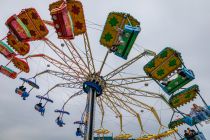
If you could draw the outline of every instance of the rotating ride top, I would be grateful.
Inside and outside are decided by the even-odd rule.
[[[59,70],[45,70],[37,74],[31,78],[20,78],[24,83],[14,91],[18,94],[25,100],[34,88],[39,89],[36,78],[47,73],[66,81],[63,83],[58,83],[42,95],[35,95],[40,100],[34,107],[43,117],[46,111],[47,103],[51,103],[55,102],[51,98],[51,91],[58,87],[78,90],[69,97],[63,105],[61,109],[56,109],[55,112],[60,114],[55,121],[58,126],[62,127],[66,124],[63,120],[64,115],[71,115],[65,108],[67,104],[75,97],[87,94],[86,105],[82,117],[73,123],[79,126],[76,131],[76,136],[84,137],[85,140],[92,140],[95,133],[95,139],[113,139],[110,135],[110,130],[104,128],[105,107],[111,109],[120,121],[120,134],[113,138],[116,139],[128,139],[133,138],[131,134],[126,133],[123,127],[123,113],[120,111],[123,110],[136,117],[140,128],[140,136],[137,140],[161,139],[169,136],[176,139],[175,133],[179,134],[177,126],[185,123],[191,125],[197,125],[199,119],[195,118],[191,118],[183,113],[177,108],[194,99],[198,94],[206,105],[205,113],[209,113],[209,107],[205,102],[201,96],[197,85],[192,86],[176,93],[195,78],[193,71],[186,68],[182,60],[180,53],[171,48],[166,48],[157,55],[153,52],[149,50],[145,50],[135,57],[129,60],[109,73],[104,75],[102,71],[106,63],[109,54],[113,53],[117,56],[126,60],[129,58],[129,54],[135,44],[136,39],[141,30],[139,21],[129,14],[125,13],[113,12],[109,14],[100,39],[101,45],[105,46],[108,50],[102,63],[100,69],[96,71],[93,57],[88,37],[82,3],[76,0],[60,0],[49,5],[49,12],[53,21],[41,19],[37,11],[33,8],[24,9],[18,14],[13,15],[5,22],[9,30],[6,37],[0,41],[0,51],[3,56],[10,61],[8,64],[0,66],[0,72],[5,75],[14,79],[22,72],[29,73],[30,69],[28,62],[28,58],[42,58],[55,66]],[[155,108],[142,101],[138,100],[139,96],[147,98],[153,98],[161,100],[165,102],[172,108],[173,112],[181,114],[183,117],[178,120],[172,121],[172,117],[168,130],[162,131],[167,126],[164,126]],[[124,70],[145,56],[155,56],[144,68],[147,76],[126,76]],[[145,130],[144,123],[141,118],[142,112],[140,113],[133,108],[137,107],[143,109],[151,113],[157,122],[159,127],[157,134],[152,134]],[[42,41],[60,58],[59,60],[45,54],[30,54],[30,41]],[[133,85],[139,84],[138,87],[143,83],[148,86],[147,82],[153,80],[171,97],[168,101],[165,96],[161,94],[136,88]],[[52,42],[47,36],[49,32],[46,25],[54,28],[58,38],[62,42],[61,47]],[[98,105],[101,112],[101,121],[99,129],[94,129],[95,105]],[[76,47],[74,41],[80,35],[84,43],[82,50]],[[9,67],[11,61],[20,72],[16,72]],[[31,89],[27,91],[25,84],[29,85]]]

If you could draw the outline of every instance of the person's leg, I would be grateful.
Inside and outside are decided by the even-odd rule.
[[[204,111],[209,118],[210,116],[210,109],[205,109]]]
[[[200,112],[199,112],[198,116],[201,121],[207,120],[208,118],[209,117],[205,114],[206,113],[202,111]]]

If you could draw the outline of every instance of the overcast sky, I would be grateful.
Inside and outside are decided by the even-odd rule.
[[[142,30],[137,39],[137,45],[131,52],[129,59],[140,53],[136,50],[150,49],[156,52],[160,51],[166,47],[171,47],[181,52],[184,61],[186,66],[194,71],[196,78],[190,85],[194,83],[198,84],[202,95],[208,104],[210,100],[209,92],[210,90],[209,82],[210,76],[210,54],[210,16],[209,12],[210,6],[210,1],[208,0],[149,0],[88,0],[82,1],[85,13],[85,18],[100,25],[104,25],[108,13],[113,11],[129,13],[140,21]],[[14,92],[15,88],[22,83],[18,79],[14,80],[8,78],[0,73],[0,86],[1,90],[0,107],[0,140],[55,140],[59,139],[66,140],[75,140],[80,139],[75,137],[76,126],[73,125],[73,122],[79,119],[85,104],[85,95],[73,100],[68,107],[68,111],[72,114],[64,119],[68,124],[63,128],[58,128],[54,122],[56,115],[53,110],[62,106],[62,104],[69,95],[69,92],[64,89],[59,89],[55,90],[52,98],[56,101],[54,104],[49,105],[49,109],[46,113],[46,117],[41,117],[38,113],[34,111],[34,104],[38,102],[35,98],[35,94],[43,94],[58,81],[47,75],[41,76],[38,80],[41,86],[41,90],[34,90],[28,101],[22,101]],[[4,24],[8,17],[21,11],[20,9],[32,7],[36,8],[42,18],[50,20],[48,5],[54,0],[0,0],[0,35],[2,39],[7,34],[8,30]],[[100,65],[99,61],[103,59],[106,49],[99,44],[100,34],[103,27],[99,26],[91,25],[87,22],[89,37],[97,69]],[[119,132],[119,122],[110,110],[106,110],[105,126],[116,134]],[[29,61],[31,69],[30,74],[23,74],[24,77],[30,77],[37,73],[46,69],[46,63],[42,61],[33,60]],[[139,130],[132,116],[126,114],[124,127],[126,131],[133,134],[137,137]],[[170,120],[170,114],[165,113],[166,111],[162,109],[164,105],[160,102],[154,103],[149,98],[146,102],[151,105],[155,105],[165,124]],[[31,45],[31,51],[34,53],[51,53],[42,42],[33,42]],[[108,65],[112,67],[123,63],[124,61],[113,55],[108,58],[106,68],[102,74],[106,74],[110,69]],[[138,70],[140,74],[144,75],[143,67],[149,59],[138,62],[127,71],[132,72]],[[148,128],[154,129],[158,126],[153,125],[154,119],[147,119],[147,112],[145,112],[144,120],[144,125]],[[210,139],[210,125],[206,125],[199,127],[204,133],[207,139]],[[2,56],[0,56],[0,64],[6,65],[8,61]],[[151,90],[158,92],[162,92],[157,86]],[[181,110],[189,113],[189,105]],[[50,36],[58,45],[61,42]],[[199,98],[194,101],[203,105]],[[185,125],[182,130],[189,126]],[[52,34],[54,30],[50,28]],[[96,120],[97,121],[101,117],[97,117]],[[96,111],[98,116],[101,115]],[[150,85],[149,90],[152,88]],[[97,30],[91,28],[97,28]],[[77,45],[80,46],[79,42]]]

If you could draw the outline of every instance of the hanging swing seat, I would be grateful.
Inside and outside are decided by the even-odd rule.
[[[13,79],[15,79],[17,77],[17,73],[11,69],[5,66],[2,66],[1,64],[0,69],[0,73],[1,73]]]
[[[48,102],[54,103],[52,102],[54,101],[49,98],[39,95],[38,95],[35,97],[42,100],[46,100]]]
[[[178,132],[178,128],[173,128],[175,129],[171,129],[163,132],[155,136],[156,139],[160,139],[163,138],[168,137]]]
[[[70,113],[66,111],[57,109],[53,112],[64,114],[70,115]]]
[[[29,41],[39,40],[42,39],[46,37],[49,31],[48,30],[45,25],[43,21],[36,10],[37,9],[31,8],[26,8],[28,9],[23,9],[19,14],[18,16],[21,21],[22,21],[29,31],[31,35],[31,39],[30,37]]]
[[[28,79],[22,78],[19,79],[22,80],[22,81],[27,83],[34,88],[39,89],[39,86],[34,82]]]
[[[50,5],[50,13],[52,17],[54,26],[55,28],[59,39],[74,39],[73,26],[73,24],[71,16],[67,8],[67,4],[65,4],[64,2],[60,4],[58,8],[58,6],[54,4]]]
[[[118,12],[112,12],[108,15],[102,34],[100,40],[100,44],[110,49],[116,44],[119,38],[120,34],[119,35],[119,30],[124,30],[125,25],[133,25],[131,26],[135,28],[135,27],[140,26],[140,22],[130,15],[130,14]],[[130,32],[130,28],[126,27],[126,32]],[[135,32],[135,35],[131,39],[135,40],[135,36],[137,32]],[[132,46],[132,43],[134,42],[129,42],[131,43],[127,46]],[[120,49],[124,48],[123,45]],[[126,40],[128,39],[126,38],[125,38]],[[129,49],[128,53],[130,51]]]
[[[66,1],[67,7],[68,12],[65,11],[65,7],[63,10],[64,14],[64,18],[62,17],[62,13],[59,14],[59,12],[63,12],[62,11],[60,11],[57,13],[58,15],[61,19],[69,18],[71,22],[70,24],[66,23],[65,24],[61,24],[64,22],[59,20],[60,24],[59,22],[58,24],[62,26],[65,25],[70,25],[69,27],[65,26],[58,29],[61,30],[61,28],[71,28],[72,34],[74,36],[68,36],[70,37],[77,36],[86,33],[86,27],[84,13],[83,6],[81,2],[80,1],[72,0],[68,0]],[[51,11],[56,8],[61,9],[61,4],[62,6],[63,1],[58,1],[49,5],[49,11]],[[53,26],[56,26],[55,22]],[[58,20],[56,20],[56,22],[57,24]],[[68,16],[65,15],[69,14],[68,15]]]
[[[14,59],[10,60],[13,62],[14,66],[20,70],[26,72],[24,73],[29,73],[30,69],[28,63],[22,59],[15,57],[12,58]]]
[[[30,46],[28,42],[22,42],[17,39],[13,34],[9,33],[8,32],[7,39],[7,43],[19,54],[23,56],[27,54],[27,52],[28,54],[30,50]]]
[[[3,55],[5,55],[3,56],[9,60],[13,58],[15,55],[16,57],[16,54],[11,47],[2,41],[0,41],[0,53]]]
[[[95,130],[94,133],[96,133],[98,135],[105,135],[110,133],[110,131],[106,129],[97,129],[99,130]]]
[[[157,136],[154,134],[148,134],[150,135],[145,135],[136,139],[137,140],[151,140],[155,138]]]
[[[16,93],[20,95],[22,96],[20,97],[28,97],[29,96],[29,92],[28,94],[27,92],[22,90],[18,88],[16,88],[15,90],[15,94]]]
[[[209,108],[204,108],[204,111],[198,112],[196,116],[191,117],[189,116],[185,116],[183,121],[190,126],[193,126],[203,121],[206,121],[210,119],[210,106],[207,107]]]
[[[111,136],[98,136],[93,138],[95,139],[93,140],[113,140],[115,139]],[[128,139],[127,138],[127,140],[128,140]],[[134,140],[134,139],[133,138],[133,140]]]
[[[144,70],[147,75],[155,80],[160,81],[167,77],[169,75],[177,69],[182,66],[182,61],[181,54],[175,50],[171,48],[168,47],[164,49],[150,61],[144,66]]]
[[[177,108],[186,104],[195,99],[199,91],[199,87],[198,85],[194,85],[190,87],[185,89],[182,91],[170,97],[169,102],[169,103],[172,107]]]
[[[24,100],[26,100],[27,97],[29,97],[29,93],[18,88],[16,88],[15,91],[15,93],[19,94],[23,99]]]
[[[170,128],[168,129],[173,129],[184,124],[185,122],[184,123],[184,118],[179,118],[175,120],[170,122],[168,126]]]
[[[34,109],[41,113],[41,115],[44,115],[45,111],[45,107],[38,104],[36,104],[34,108],[36,108]]]
[[[12,16],[7,20],[5,24],[6,24],[12,34],[15,35],[15,36],[18,40],[22,42],[24,41],[24,42],[29,40],[31,37],[31,36],[30,32],[26,26],[17,15],[14,15]]]
[[[75,121],[74,124],[84,125],[85,124],[84,121]]]
[[[130,134],[121,134],[117,136],[116,135],[114,139],[117,140],[128,139],[132,137],[132,135]]]

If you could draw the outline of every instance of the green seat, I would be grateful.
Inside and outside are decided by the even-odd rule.
[[[131,50],[136,39],[138,34],[139,34],[140,30],[140,27],[139,26],[133,27],[129,25],[125,25],[125,27],[123,31],[122,40],[123,43],[121,45],[117,46],[117,51],[115,52],[115,56],[116,55],[124,59],[127,59],[128,55],[129,55],[130,51]]]
[[[165,92],[169,95],[173,94],[175,92],[181,88],[185,85],[192,81],[194,79],[195,79],[194,75],[192,70],[188,70],[187,68],[183,67],[182,70],[183,75],[182,73],[182,75],[178,74],[177,78],[174,79],[170,82],[166,86],[162,85],[161,86]]]

